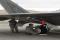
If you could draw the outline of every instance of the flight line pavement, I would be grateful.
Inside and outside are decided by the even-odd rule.
[[[24,32],[25,29],[21,27],[19,27],[19,33],[11,33],[10,28],[8,24],[8,22],[0,22],[0,40],[60,40],[60,33],[49,33],[46,35],[31,35],[25,34],[25,30]]]

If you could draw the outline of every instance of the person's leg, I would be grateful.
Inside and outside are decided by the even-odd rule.
[[[39,34],[42,34],[43,32],[42,25],[39,27],[41,31]]]
[[[12,25],[11,24],[10,28],[13,33],[14,31],[14,26]]]
[[[45,29],[45,33],[49,32],[48,31],[46,27],[43,29]]]
[[[45,31],[44,27],[42,25],[40,29],[41,29],[41,33],[42,35]]]
[[[15,24],[15,30],[18,34],[18,28]]]
[[[42,28],[42,33],[47,33],[47,28],[45,27]]]

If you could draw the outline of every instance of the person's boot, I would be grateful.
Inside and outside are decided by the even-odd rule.
[[[10,25],[11,32],[14,33],[14,29],[13,25]]]
[[[19,33],[17,29],[16,32],[17,33]]]
[[[14,33],[14,28],[13,27],[9,27],[11,28],[11,32]]]

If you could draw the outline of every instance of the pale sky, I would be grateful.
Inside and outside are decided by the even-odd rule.
[[[60,9],[60,0],[12,0],[15,2],[19,5],[25,9],[30,10],[43,11],[52,11]],[[1,7],[0,5],[0,9],[4,9]]]

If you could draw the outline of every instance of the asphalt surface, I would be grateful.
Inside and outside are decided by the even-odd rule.
[[[8,25],[8,22],[3,21],[5,22],[0,22],[0,40],[60,40],[60,33],[49,33],[46,35],[31,35],[25,34],[23,29],[25,28],[20,27],[19,30],[20,32],[18,33],[11,33],[10,29]],[[20,30],[21,30],[22,31],[20,31]]]

